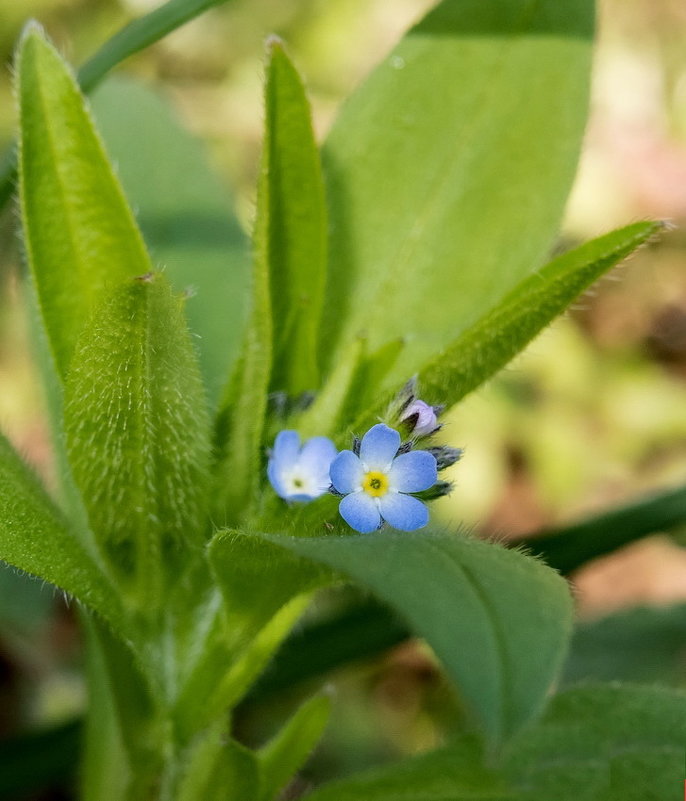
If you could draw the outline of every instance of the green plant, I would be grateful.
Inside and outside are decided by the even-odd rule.
[[[198,295],[189,301],[183,270],[156,271],[73,75],[35,23],[27,26],[15,58],[20,119],[18,173],[23,236],[61,477],[59,499],[53,501],[4,439],[0,456],[0,558],[48,581],[79,601],[87,645],[90,698],[81,786],[86,801],[137,799],[274,799],[305,760],[326,726],[329,699],[315,694],[260,751],[247,748],[231,737],[231,712],[251,690],[319,588],[342,582],[356,582],[394,610],[433,648],[469,713],[469,730],[441,751],[315,790],[307,799],[447,799],[652,798],[665,793],[679,771],[686,699],[674,691],[600,686],[566,691],[547,703],[563,664],[572,628],[572,600],[567,584],[555,570],[523,551],[434,527],[356,535],[339,519],[335,495],[316,493],[309,504],[283,502],[268,483],[266,450],[280,429],[329,438],[342,449],[382,418],[391,426],[425,437],[397,411],[408,378],[431,403],[453,405],[492,376],[599,277],[663,228],[661,223],[637,222],[541,264],[551,248],[576,165],[586,114],[593,22],[591,1],[445,0],[411,31],[344,106],[319,158],[303,84],[279,40],[268,42],[265,91],[266,125],[253,236],[250,314],[242,330],[239,247],[218,280],[201,259],[194,265]],[[201,337],[198,353],[184,316],[187,303]],[[575,559],[582,550],[573,534],[561,535]]]

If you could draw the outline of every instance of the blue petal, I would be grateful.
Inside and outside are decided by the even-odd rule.
[[[428,510],[424,503],[411,496],[393,492],[389,492],[379,499],[379,508],[382,516],[392,527],[404,531],[412,531],[423,527],[427,525],[429,518]]]
[[[355,492],[360,489],[364,472],[360,459],[350,450],[344,450],[339,453],[331,464],[329,473],[332,484],[337,491],[346,495]]]
[[[401,438],[398,432],[383,424],[376,424],[364,436],[361,443],[360,458],[366,467],[371,470],[388,471],[400,445]]]
[[[402,454],[395,459],[389,473],[390,486],[398,492],[419,492],[433,486],[437,480],[437,465],[436,458],[427,451],[418,450]]]
[[[328,489],[330,483],[329,472],[330,465],[338,452],[333,442],[328,437],[318,436],[310,439],[305,443],[300,455],[299,464],[303,471],[312,476],[316,481],[318,486],[322,486],[322,491]]]
[[[376,530],[379,526],[381,522],[381,518],[376,500],[372,498],[364,492],[355,492],[342,499],[339,507],[339,511],[344,520],[354,529],[361,533],[370,533]]]
[[[288,468],[294,466],[298,458],[300,451],[300,437],[297,431],[291,430],[283,430],[277,434],[274,444],[271,459],[277,465]]]
[[[286,499],[289,497],[287,489],[282,480],[282,465],[276,463],[276,462],[273,458],[268,461],[267,473],[269,481],[279,497]]]

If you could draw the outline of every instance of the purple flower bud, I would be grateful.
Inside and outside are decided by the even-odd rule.
[[[418,437],[427,436],[435,432],[439,427],[436,413],[433,407],[421,400],[415,399],[406,409],[403,413],[401,420],[403,427],[407,432],[409,436]]]

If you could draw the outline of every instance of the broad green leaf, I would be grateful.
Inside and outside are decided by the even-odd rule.
[[[185,765],[178,792],[174,797],[178,801],[229,801],[233,799],[244,801],[258,801],[259,776],[257,760],[255,754],[225,734],[226,722],[222,721],[220,725],[211,726],[192,746]]]
[[[545,560],[548,564],[566,574],[574,571],[589,561],[607,554],[636,540],[657,532],[670,531],[686,523],[686,489],[678,488],[646,497],[628,505],[613,509],[596,516],[562,528],[535,533],[514,543],[526,547]]]
[[[274,359],[271,381],[272,390],[284,390],[293,395],[317,389],[319,383],[317,359],[317,334],[320,322],[326,275],[326,213],[319,155],[314,140],[310,110],[301,79],[278,40],[271,39],[268,45],[269,56],[265,92],[265,159],[263,167],[269,222],[268,226],[270,283],[274,339]]]
[[[44,39],[37,25],[29,25],[22,40],[16,62],[20,120],[20,199],[26,251],[52,353],[60,376],[65,377],[78,335],[106,288],[125,278],[148,273],[151,267],[142,239],[71,72],[53,47]]]
[[[429,533],[403,534],[385,532],[361,536],[312,538],[270,537],[270,541],[295,553],[330,566],[354,579],[401,613],[415,633],[425,638],[440,658],[491,745],[500,744],[539,712],[564,657],[571,626],[571,599],[565,582],[550,569],[521,553],[470,538]]]
[[[310,699],[300,707],[279,733],[257,753],[260,766],[260,784],[259,801],[271,801],[277,797],[279,792],[293,775],[301,768],[320,739],[329,719],[331,703],[329,695],[319,695]]]
[[[653,683],[657,682],[686,685],[686,603],[673,606],[639,607],[622,611],[597,620],[581,623],[575,629],[564,673],[565,683],[573,683],[582,680],[614,680]]]
[[[112,78],[103,84],[92,96],[93,111],[126,193],[137,213],[137,218],[154,262],[163,266],[166,276],[177,291],[192,290],[187,309],[190,330],[196,335],[202,371],[213,406],[237,353],[244,326],[248,260],[248,241],[235,220],[231,198],[210,166],[202,143],[184,129],[170,105],[162,96],[132,79]],[[136,147],[131,146],[131,130],[137,131]]]
[[[227,0],[169,0],[147,14],[134,20],[126,25],[113,36],[83,65],[78,74],[79,84],[86,93],[95,87],[109,71],[131,55],[153,44],[163,37],[213,6],[220,5]],[[14,146],[11,145],[4,153],[0,162],[0,207],[4,206],[12,193],[15,176],[16,162]]]
[[[305,796],[306,801],[431,801],[552,801],[662,801],[676,796],[675,788],[681,780],[686,736],[686,695],[671,690],[615,685],[597,685],[570,690],[554,698],[542,722],[528,729],[514,742],[502,761],[486,760],[476,741],[462,736],[443,749],[331,783]]]
[[[514,0],[445,0],[414,28],[344,105],[325,144],[323,159],[330,214],[329,279],[321,338],[322,354],[330,370],[360,331],[366,331],[372,350],[399,336],[408,338],[391,376],[402,381],[489,310],[521,278],[542,263],[553,242],[574,173],[586,117],[594,11],[592,0],[541,0],[533,4]]]
[[[453,405],[484,382],[509,362],[546,326],[559,315],[586,289],[602,275],[664,228],[663,222],[642,222],[625,227],[593,240],[558,257],[534,274],[525,278],[497,304],[460,335],[460,337],[419,371],[419,383],[423,396]],[[392,396],[388,395],[376,402],[363,421],[370,422],[385,411]]]
[[[76,349],[65,389],[65,426],[67,445],[75,479],[81,490],[93,533],[135,599],[152,611],[159,602],[165,574],[170,581],[177,581],[187,547],[200,547],[204,540],[209,454],[209,424],[196,357],[184,319],[182,300],[174,295],[162,274],[150,275],[121,284],[102,303],[83,332]]]
[[[121,624],[121,608],[119,600],[108,578],[97,562],[97,557],[87,551],[73,534],[68,523],[51,501],[37,479],[16,453],[4,437],[0,435],[0,559],[33,575],[52,583],[96,611],[116,626]]]
[[[614,684],[584,686],[567,691],[554,698],[541,725],[526,733],[516,744],[504,770],[518,786],[536,788],[535,792],[524,792],[526,801],[625,801],[662,801],[676,795],[675,785],[682,782],[686,736],[686,693],[667,689]]]

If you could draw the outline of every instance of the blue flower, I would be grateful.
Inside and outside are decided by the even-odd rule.
[[[321,436],[310,438],[301,449],[299,433],[292,430],[284,430],[277,435],[268,463],[267,473],[270,483],[279,496],[289,501],[308,502],[327,492],[330,485],[329,468],[338,451],[330,439]]]
[[[397,455],[401,440],[400,433],[383,424],[377,424],[366,433],[361,442],[359,457],[351,450],[342,450],[331,463],[330,474],[333,489],[345,496],[341,501],[339,509],[341,515],[352,528],[362,533],[369,533],[380,527],[383,519],[396,529],[411,531],[421,528],[428,523],[428,509],[422,502],[406,493],[420,492],[433,486],[437,479],[437,465],[435,457],[427,451],[411,451]]]

